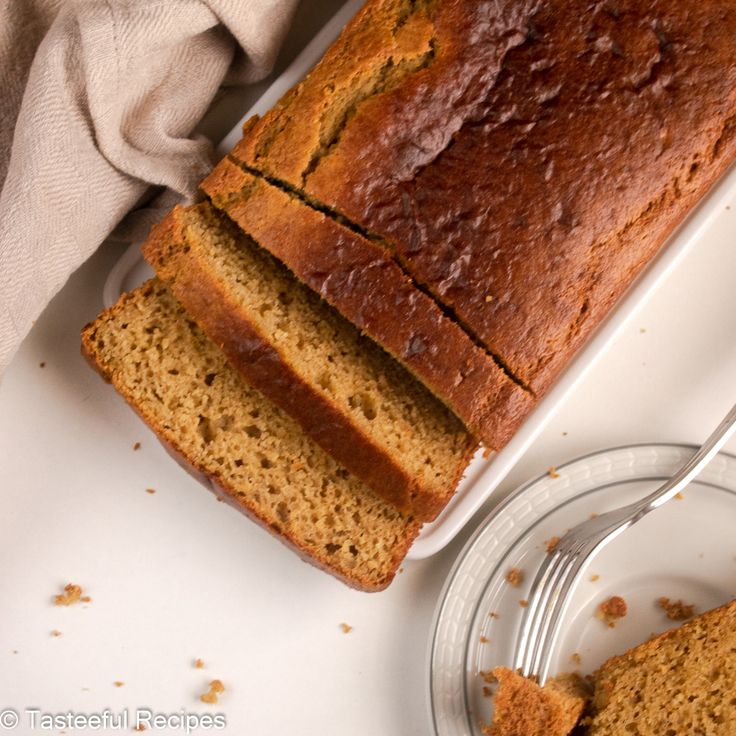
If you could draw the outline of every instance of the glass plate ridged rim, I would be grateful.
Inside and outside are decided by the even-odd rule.
[[[696,445],[658,443],[629,445],[597,451],[558,466],[558,478],[545,473],[518,488],[487,516],[464,546],[449,573],[436,607],[428,650],[428,703],[435,736],[469,736],[475,732],[467,706],[466,695],[466,656],[471,624],[491,573],[505,553],[538,519],[577,496],[606,485],[639,480],[663,480],[671,476],[695,451]],[[721,452],[699,476],[698,481],[736,494],[736,456]]]

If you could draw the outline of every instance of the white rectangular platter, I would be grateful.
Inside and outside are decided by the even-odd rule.
[[[517,432],[505,448],[485,459],[480,451],[474,458],[454,497],[436,521],[425,526],[409,552],[408,559],[420,559],[431,556],[447,545],[493,492],[539,435],[552,417],[589,371],[615,341],[619,334],[657,288],[678,265],[690,248],[694,246],[736,192],[736,168],[732,168],[696,209],[690,215],[599,328]],[[363,0],[348,0],[338,13],[331,19],[284,72],[274,82],[223,140],[217,150],[222,156],[228,153],[240,138],[242,122],[254,114],[262,114],[273,106],[287,90],[300,81],[319,60],[343,27],[363,4]],[[106,306],[114,303],[122,292],[133,288],[153,274],[141,258],[138,244],[133,244],[110,273],[105,285],[104,298]]]

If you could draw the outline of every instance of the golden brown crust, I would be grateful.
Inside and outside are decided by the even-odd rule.
[[[244,164],[300,190],[306,198],[324,205],[387,241],[412,277],[446,305],[472,334],[538,396],[544,393],[685,216],[736,156],[736,67],[733,63],[736,9],[732,0],[656,0],[590,4],[585,0],[477,0],[473,2],[370,0],[307,78],[260,120],[252,121],[232,154]],[[431,52],[423,65],[411,66],[423,39]],[[398,40],[410,27],[417,45],[408,48]],[[398,80],[391,77],[397,67],[406,71]]]
[[[383,249],[265,181],[246,172],[225,158],[202,184],[203,191],[250,236],[284,263],[302,280],[402,363],[455,412],[471,430],[493,449],[501,449],[533,406],[533,398],[508,378],[489,355],[476,346],[462,330],[438,308],[431,299],[415,287]]]
[[[474,450],[474,443],[470,441],[465,455],[455,467],[442,468],[446,472],[445,495],[440,495],[424,488],[419,480],[411,475],[357,426],[347,414],[296,373],[289,362],[238,306],[226,288],[197,256],[194,249],[171,246],[186,243],[185,226],[186,210],[178,206],[159,224],[154,227],[141,250],[160,278],[168,283],[173,294],[202,329],[224,352],[233,366],[254,386],[299,422],[306,433],[345,467],[367,483],[372,489],[402,511],[415,514],[425,522],[434,519],[450,498]]]
[[[385,589],[392,581],[400,564],[421,528],[421,521],[410,523],[402,543],[392,548],[392,560],[385,575],[377,581],[365,579],[353,570],[339,568],[328,556],[317,551],[307,552],[293,535],[283,528],[275,529],[248,496],[241,495],[222,477],[210,472],[185,454],[180,445],[175,431],[160,424],[155,416],[149,414],[121,384],[116,382],[112,370],[103,361],[94,344],[95,323],[90,323],[82,330],[82,355],[107,383],[112,383],[128,404],[153,431],[163,446],[176,462],[217,497],[250,518],[295,552],[303,560],[335,576],[351,587],[366,592],[375,592]]]

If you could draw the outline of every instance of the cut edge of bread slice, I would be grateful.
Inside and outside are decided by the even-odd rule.
[[[186,313],[163,283],[155,278],[122,298],[82,330],[82,350],[89,361],[154,431],[180,463],[232,505],[248,515],[313,564],[329,572],[351,586],[366,591],[380,591],[390,583],[421,526],[419,521],[396,510],[344,469],[303,433],[297,423],[244,381]]]
[[[319,294],[352,323],[378,343],[459,417],[470,431],[492,450],[501,450],[536,404],[536,398],[510,378],[491,355],[474,343],[468,334],[405,274],[386,249],[267,180],[226,157],[200,185],[215,207],[227,215],[247,235],[288,267],[297,279]]]
[[[436,517],[451,497],[478,444],[456,416],[407,371],[304,284],[207,202],[187,208],[177,207],[151,233],[143,248],[144,256],[202,330],[213,340],[247,381],[296,419],[308,434],[343,465],[399,509],[427,521]]]

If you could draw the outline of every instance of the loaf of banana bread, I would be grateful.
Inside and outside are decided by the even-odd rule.
[[[369,0],[314,70],[261,119],[251,119],[231,156],[242,166],[366,233],[365,248],[381,246],[417,287],[427,293],[521,385],[541,395],[678,224],[734,158],[736,146],[736,8],[732,0],[607,0],[593,3],[586,0]],[[301,244],[300,261],[326,246],[308,241]],[[387,298],[382,283],[376,283],[374,299]]]

